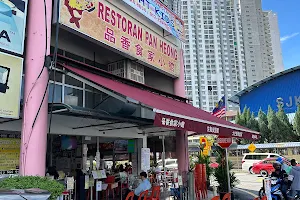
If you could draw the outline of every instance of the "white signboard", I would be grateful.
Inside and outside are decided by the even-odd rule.
[[[96,184],[96,191],[99,192],[97,191],[102,191],[102,181],[97,181]]]
[[[149,169],[150,171],[150,149],[148,148],[142,148],[141,151],[141,170],[147,172]]]
[[[107,178],[106,175],[106,171],[104,170],[98,170],[96,171],[92,171],[93,178],[96,179],[102,179]]]
[[[74,184],[75,180],[74,182],[74,177],[67,177],[67,190],[73,190],[74,188]]]

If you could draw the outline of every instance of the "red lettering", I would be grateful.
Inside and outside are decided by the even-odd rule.
[[[111,23],[114,27],[116,24],[115,14],[116,14],[114,10],[112,10],[111,13]]]
[[[128,22],[128,27],[127,27],[128,29],[128,33],[131,37],[132,35],[132,23],[129,19]]]
[[[124,16],[122,19],[122,28],[123,32],[126,32],[127,26],[126,22],[127,24],[126,19]]]
[[[153,48],[155,48],[156,50],[157,46],[157,39],[154,35],[153,38]]]
[[[160,41],[160,49],[162,53],[164,52],[163,49],[164,42],[162,41]]]
[[[142,28],[138,27],[138,32],[137,39],[141,41],[142,41],[143,36],[142,38],[142,32],[143,34]]]
[[[170,56],[170,46],[171,45],[167,44],[167,55]]]
[[[103,13],[104,5],[100,2],[99,1],[98,11],[98,15],[99,19],[101,15],[102,20],[104,20]]]
[[[105,20],[108,24],[110,21],[109,22],[109,17],[110,13],[109,15],[110,9],[110,8],[106,6],[105,13]]]
[[[133,32],[132,36],[136,38],[137,38],[137,28],[135,23],[133,27]]]
[[[117,12],[118,23],[118,27],[120,30],[120,20],[122,16],[118,13]]]
[[[166,45],[167,45],[165,41],[164,43],[164,51],[163,52],[166,56],[167,52],[166,53],[167,50]]]
[[[149,44],[149,40],[148,42],[149,38],[149,34],[147,30],[146,32],[145,40],[146,44],[150,45]]]

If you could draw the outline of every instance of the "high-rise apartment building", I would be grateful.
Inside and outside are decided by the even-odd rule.
[[[283,64],[281,52],[280,39],[279,32],[277,15],[271,11],[262,11],[261,0],[240,0],[242,17],[243,32],[245,51],[246,64],[247,72],[248,84],[251,85],[267,77],[284,69]]]
[[[269,62],[270,66],[271,64],[275,71],[275,73],[277,73],[284,70],[284,66],[282,56],[281,46],[280,37],[280,33],[278,23],[278,18],[277,14],[271,11],[263,11],[264,15],[264,24],[266,39],[267,50],[266,54],[270,56],[271,63]]]
[[[183,47],[184,49],[185,71],[185,83],[186,95],[192,102],[194,106],[199,107],[207,111],[212,111],[218,101],[225,95],[226,99],[241,90],[247,87],[247,81],[243,42],[239,0],[182,0],[181,18],[185,21],[186,41]],[[228,104],[230,110],[234,105]]]

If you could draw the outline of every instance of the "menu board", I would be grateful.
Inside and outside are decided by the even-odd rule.
[[[141,170],[147,172],[149,169],[150,171],[150,149],[148,148],[142,148],[141,151]]]
[[[114,147],[115,153],[127,153],[128,151],[128,140],[116,140],[114,143]]]
[[[21,142],[19,138],[0,138],[0,174],[11,174],[18,173],[19,166],[20,148],[20,142]]]

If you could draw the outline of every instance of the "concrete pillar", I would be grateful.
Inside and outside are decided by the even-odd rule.
[[[45,176],[46,151],[47,147],[47,129],[48,99],[48,94],[46,94],[43,104],[42,99],[47,86],[48,78],[48,70],[44,66],[45,51],[47,50],[46,54],[49,55],[50,51],[51,22],[52,14],[52,0],[46,0],[46,9],[47,17],[45,14],[44,1],[28,1],[29,7],[27,27],[27,42],[26,49],[25,68],[24,107],[21,144],[20,165],[20,174],[23,175]],[[45,16],[47,23],[47,30],[45,27]],[[38,114],[38,111],[42,102],[42,105]],[[43,71],[39,78],[39,74],[43,70]],[[46,29],[47,31],[47,40],[46,37]],[[36,118],[36,122],[34,123],[35,118]]]
[[[176,156],[178,160],[178,167],[179,173],[183,174],[183,175],[187,173],[189,168],[189,164],[188,147],[188,143],[187,132],[183,131],[176,131]],[[181,49],[181,54],[180,77],[175,80],[174,83],[174,87],[175,95],[183,97],[185,97],[185,92],[184,71],[183,52]]]
[[[188,143],[187,132],[183,131],[176,131],[176,156],[178,160],[178,169],[180,174],[184,175],[188,172],[189,168],[189,162],[188,147]]]

